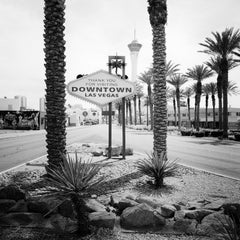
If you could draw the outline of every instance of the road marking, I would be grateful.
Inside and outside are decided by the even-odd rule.
[[[47,154],[46,154],[42,156],[29,161],[25,163],[23,163],[13,167],[0,172],[0,175],[5,173],[16,169],[17,168],[19,168],[25,165],[34,161],[36,161],[47,156]]]

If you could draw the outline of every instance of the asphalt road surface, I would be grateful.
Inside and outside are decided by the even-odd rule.
[[[168,147],[168,157],[173,160],[177,159],[178,162],[182,164],[233,178],[240,179],[240,142],[226,140],[222,141],[215,138],[200,138],[175,135],[176,134],[169,134],[167,139]],[[33,131],[16,134],[0,134],[0,172],[37,158],[46,155],[45,131]],[[92,126],[84,126],[77,128],[67,128],[67,145],[78,142],[83,143],[91,142],[94,143],[101,143],[108,144],[108,125],[94,125]],[[151,132],[139,131],[127,129],[126,138],[126,145],[143,154],[151,152],[153,147],[153,136]],[[122,128],[115,126],[113,126],[112,136],[113,144],[122,144]]]

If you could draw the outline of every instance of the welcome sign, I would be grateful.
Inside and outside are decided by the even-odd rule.
[[[117,76],[110,74],[106,71],[100,70],[96,72],[75,80],[71,81],[67,86],[67,90],[69,94],[81,99],[97,105],[101,107],[111,102],[115,102],[124,97],[130,96],[134,94],[136,90],[135,85],[129,81],[123,80]]]

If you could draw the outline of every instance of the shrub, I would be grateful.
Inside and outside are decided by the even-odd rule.
[[[154,184],[156,188],[160,188],[163,187],[164,183],[164,178],[174,176],[176,173],[178,166],[175,161],[170,162],[167,158],[165,152],[161,152],[160,156],[159,157],[155,151],[151,155],[147,154],[148,158],[143,159],[138,162],[137,162],[136,166],[139,171],[144,174],[148,176],[154,180]]]
[[[92,164],[90,158],[87,159],[82,157],[78,157],[78,155],[75,151],[75,158],[71,158],[69,154],[65,155],[62,155],[62,163],[60,164],[60,168],[50,168],[46,177],[48,185],[41,194],[42,195],[49,198],[57,198],[65,200],[69,198],[72,202],[77,215],[78,227],[78,234],[85,235],[90,233],[90,228],[87,215],[84,199],[88,197],[91,191],[94,191],[99,184],[103,182],[103,177],[97,178],[96,176],[102,167],[101,165]]]
[[[238,223],[237,222],[234,217],[230,216],[231,217],[226,216],[225,219],[225,223],[219,219],[218,220],[222,226],[223,230],[221,233],[221,234],[225,240],[240,240],[240,227]]]

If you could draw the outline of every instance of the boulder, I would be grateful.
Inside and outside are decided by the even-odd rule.
[[[175,221],[180,220],[185,218],[185,211],[183,210],[178,210],[180,211],[176,211],[174,215],[174,219]]]
[[[173,205],[169,204],[164,204],[164,205],[160,207],[160,211],[161,215],[165,217],[166,218],[170,218],[174,217],[174,216],[176,209]]]
[[[106,211],[106,207],[98,201],[95,199],[90,199],[92,198],[84,200],[85,202],[86,211],[90,213],[93,212],[99,212]]]
[[[104,211],[105,212],[93,212],[88,215],[90,225],[92,225],[98,227],[108,228],[112,229],[114,228],[116,216],[113,213]]]
[[[16,201],[11,199],[0,199],[0,214],[3,213],[4,213],[8,212],[10,208],[14,206],[16,203]]]
[[[144,202],[133,207],[126,208],[121,215],[120,220],[121,225],[126,228],[135,228],[148,227],[152,227],[161,225],[165,225],[165,218],[161,216],[158,212]]]
[[[63,215],[58,214],[54,214],[49,218],[44,221],[44,224],[45,228],[52,229],[59,232],[75,232],[77,229],[77,222],[70,219],[62,216]]]
[[[195,234],[196,232],[197,221],[193,219],[180,219],[176,220],[173,226],[173,229],[180,232],[188,234]]]
[[[125,155],[128,156],[133,155],[133,149],[128,147],[126,148],[125,149]],[[121,149],[120,155],[122,155],[122,146]]]
[[[111,156],[115,157],[113,156],[119,156],[121,152],[121,147],[119,146],[113,146],[112,145]],[[108,148],[109,147],[105,148],[105,152],[104,155],[108,155]]]
[[[210,214],[203,218],[201,224],[200,223],[197,227],[197,234],[206,234],[210,236],[212,236],[223,233],[224,231],[224,226],[226,226],[227,227],[230,220],[230,217],[220,212],[215,212],[217,213]]]
[[[153,199],[149,197],[143,197],[139,196],[141,197],[136,197],[135,201],[139,203],[145,203],[153,208],[157,208],[162,206],[162,204],[155,199]]]
[[[95,157],[102,156],[103,155],[103,151],[98,149],[95,150],[90,153]]]
[[[22,200],[19,200],[16,204],[9,209],[8,212],[27,212],[28,210],[26,201]]]
[[[7,185],[9,186],[2,187],[0,190],[0,199],[9,199],[17,201],[23,199],[25,200],[26,198],[24,191],[21,190],[18,186],[12,185]]]
[[[198,209],[196,210],[187,210],[183,211],[185,212],[185,218],[192,219],[194,219],[198,221],[198,222],[202,222],[200,221],[206,216],[215,212],[213,210],[205,209]]]
[[[117,207],[120,212],[121,212],[128,207],[133,207],[140,203],[137,203],[136,201],[124,198],[120,200]]]
[[[29,212],[40,213],[44,215],[48,213],[51,209],[50,208],[46,202],[38,201],[30,201],[28,202],[27,203],[27,207]]]
[[[17,226],[36,227],[41,227],[44,221],[44,219],[42,215],[38,213],[20,212],[16,212],[12,213],[9,213],[1,217],[0,218],[0,225],[3,226],[13,226],[17,227]]]

